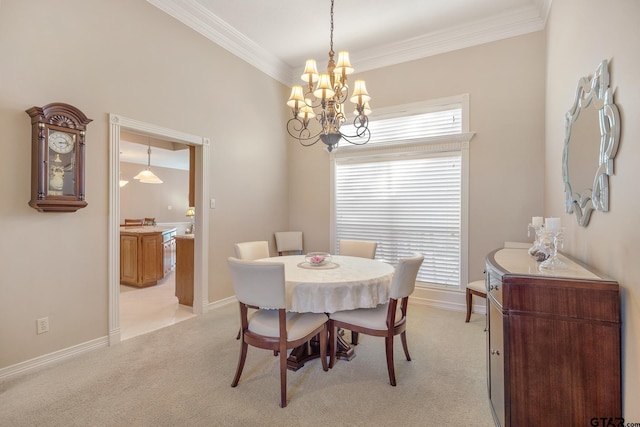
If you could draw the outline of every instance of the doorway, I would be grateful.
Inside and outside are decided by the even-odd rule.
[[[119,151],[120,183],[120,210],[119,214],[121,229],[121,267],[129,271],[129,276],[120,284],[119,307],[121,341],[163,328],[193,317],[192,301],[184,299],[180,305],[175,282],[183,280],[186,269],[184,254],[181,258],[180,272],[176,271],[176,259],[178,242],[182,251],[186,250],[184,237],[191,236],[193,216],[189,216],[195,204],[193,185],[195,174],[195,147],[173,141],[169,141],[121,130]],[[122,238],[130,240],[135,238],[140,225],[125,225],[136,221],[143,221],[147,224],[141,229],[148,231],[176,233],[163,244],[162,269],[153,268],[154,275],[159,275],[153,285],[134,284],[137,275],[140,261],[147,269],[150,265],[140,253],[134,262],[131,246],[123,247]],[[189,252],[193,251],[193,240],[189,238]],[[193,263],[191,254],[191,268],[193,272]],[[128,270],[135,265],[134,271]]]
[[[195,178],[193,183],[195,199],[194,284],[193,313],[197,315],[207,312],[208,302],[208,273],[206,260],[208,259],[208,222],[209,216],[207,207],[205,203],[208,193],[209,145],[209,139],[193,135],[128,118],[114,114],[110,114],[110,163],[109,234],[109,344],[114,344],[121,341],[120,316],[120,223],[119,219],[120,205],[119,177],[120,168],[119,159],[121,131],[128,131],[147,136],[185,144],[194,147]]]

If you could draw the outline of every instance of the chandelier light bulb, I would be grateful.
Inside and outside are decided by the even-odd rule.
[[[339,54],[338,59],[334,73],[344,75],[352,74],[354,72],[354,68],[352,68],[349,57],[349,51],[340,51]]]
[[[310,104],[310,100],[301,108],[299,114],[298,112],[298,117],[302,118],[304,121],[308,121],[308,120],[313,118],[316,116],[314,112],[312,107],[308,104]]]
[[[371,99],[367,91],[365,81],[363,80],[356,80],[354,84],[354,89],[353,94],[350,100],[355,104],[362,105],[367,102]]]
[[[302,86],[296,85],[292,87],[290,96],[287,105],[292,108],[297,109],[302,108],[305,102],[304,99]]]
[[[316,89],[313,93],[315,97],[324,100],[331,98],[335,95],[335,91],[332,88],[331,79],[329,74],[320,74],[318,82]]]
[[[309,84],[312,84],[318,81],[318,72],[315,59],[308,59],[305,65],[305,69],[301,78],[301,79]]]

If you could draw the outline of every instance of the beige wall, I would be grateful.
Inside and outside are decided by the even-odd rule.
[[[533,216],[543,215],[544,170],[543,143],[544,133],[544,34],[539,32],[363,73],[356,71],[356,78],[364,78],[372,98],[371,105],[373,109],[422,101],[468,93],[470,98],[470,130],[476,134],[470,143],[469,280],[483,279],[485,255],[490,251],[503,245],[504,241],[527,241],[527,225]],[[290,210],[291,224],[305,232],[305,247],[317,250],[329,250],[329,216],[330,212],[329,195],[330,170],[328,153],[319,144],[309,151],[291,141],[290,174]],[[326,183],[326,188],[314,183]]]
[[[606,3],[596,0],[554,0],[547,28],[547,63],[545,161],[545,216],[560,216],[566,229],[565,250],[618,281],[622,289],[624,404],[624,415],[627,422],[638,422],[640,418],[640,339],[640,264],[637,259],[640,254],[640,228],[638,224],[640,205],[638,194],[640,147],[640,123],[637,119],[640,115],[640,58],[638,54],[640,3],[636,0],[618,0]],[[592,74],[603,59],[610,61],[610,84],[615,90],[614,100],[620,111],[622,130],[619,150],[615,160],[615,173],[610,179],[610,209],[608,213],[594,212],[587,228],[578,227],[575,217],[565,213],[561,161],[564,137],[564,115],[572,104],[578,79]]]
[[[147,166],[145,165],[124,162],[120,162],[120,168],[121,176],[130,182],[124,187],[120,188],[120,224],[124,223],[124,218],[155,218],[157,223],[180,222],[191,222],[191,219],[185,216],[188,208],[188,195],[189,171],[176,169],[152,166],[151,170],[164,182],[160,184],[146,184],[132,178]]]
[[[78,0],[3,0],[0,6],[0,145],[6,149],[0,158],[1,184],[0,220],[4,229],[0,248],[0,368],[108,336],[108,299],[109,137],[108,113],[116,114],[211,139],[210,196],[216,198],[217,208],[210,211],[209,300],[214,301],[233,295],[225,259],[233,253],[233,243],[242,239],[272,239],[272,231],[286,228],[288,222],[287,167],[287,146],[284,132],[286,88],[143,0],[84,1]],[[52,102],[65,102],[76,106],[94,121],[88,125],[86,156],[86,198],[89,206],[75,213],[41,214],[28,206],[30,187],[30,120],[24,110]],[[36,336],[35,319],[49,316],[50,332]]]

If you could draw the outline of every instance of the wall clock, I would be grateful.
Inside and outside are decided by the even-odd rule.
[[[41,107],[33,107],[25,111],[31,116],[32,132],[32,159],[31,198],[29,205],[41,212],[74,212],[86,206],[84,175],[85,139],[86,125],[91,122],[78,108],[62,103],[52,103]]]

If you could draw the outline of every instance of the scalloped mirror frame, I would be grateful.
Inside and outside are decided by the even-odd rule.
[[[575,213],[578,224],[583,227],[588,224],[593,211],[607,212],[609,208],[609,177],[614,171],[614,158],[617,152],[620,136],[620,119],[617,107],[613,102],[613,91],[609,86],[608,62],[604,59],[597,68],[592,78],[588,77],[583,77],[579,80],[573,104],[565,116],[565,135],[562,165],[562,173],[564,182],[566,213]],[[593,187],[584,189],[573,189],[570,181],[569,160],[572,127],[580,117],[581,111],[591,105],[597,109],[600,134],[599,161],[595,168]]]

